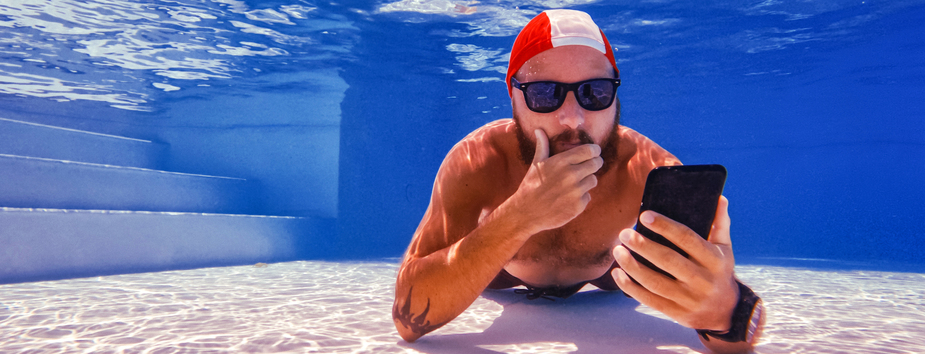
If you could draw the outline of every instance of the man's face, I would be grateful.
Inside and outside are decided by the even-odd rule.
[[[619,100],[605,110],[597,111],[589,111],[579,106],[573,92],[569,92],[564,103],[558,110],[548,113],[537,113],[528,109],[524,100],[523,92],[515,88],[512,97],[513,114],[520,131],[518,138],[521,145],[522,159],[527,163],[532,161],[536,146],[535,129],[543,129],[549,138],[550,156],[584,144],[593,143],[602,146],[602,154],[612,155],[609,160],[606,155],[603,170],[607,168],[615,155],[617,138],[616,129],[619,122]],[[607,58],[597,50],[586,46],[564,46],[545,51],[527,61],[515,75],[516,79],[523,83],[537,81],[555,81],[565,83],[570,83],[597,78],[613,78],[614,70]]]

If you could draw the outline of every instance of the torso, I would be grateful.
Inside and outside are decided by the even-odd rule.
[[[618,157],[611,168],[599,178],[598,185],[590,191],[591,200],[584,212],[561,228],[545,231],[532,236],[505,267],[510,274],[533,286],[539,287],[572,285],[600,277],[609,270],[614,261],[611,251],[619,242],[618,236],[621,230],[633,227],[638,213],[646,176],[651,169],[660,165],[679,163],[675,157],[648,139],[631,129],[619,126]],[[489,159],[498,166],[486,165],[479,170],[495,175],[488,179],[498,182],[489,189],[498,194],[482,205],[482,216],[487,215],[516,191],[528,168],[520,159],[512,120],[492,123],[481,129],[489,129],[477,138],[494,146],[490,151],[501,154],[503,158]]]

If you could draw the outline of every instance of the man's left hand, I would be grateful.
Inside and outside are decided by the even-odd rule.
[[[632,229],[624,229],[619,236],[622,243],[613,249],[613,254],[620,267],[612,271],[612,276],[623,291],[643,304],[661,312],[688,328],[725,331],[731,328],[731,317],[739,295],[734,276],[734,262],[729,229],[728,200],[721,196],[708,241],[702,238],[686,226],[655,212],[647,211],[640,216],[640,221],[649,229],[663,236],[689,254],[687,258],[667,247],[650,240]],[[673,275],[677,279],[672,279],[649,268],[635,260],[628,249],[631,249],[661,269]],[[640,284],[633,283],[630,276]]]

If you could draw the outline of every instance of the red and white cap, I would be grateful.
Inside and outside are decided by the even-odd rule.
[[[522,66],[526,61],[548,49],[570,45],[582,45],[591,47],[601,52],[611,62],[618,77],[619,75],[612,48],[603,33],[587,13],[575,10],[558,9],[544,11],[532,19],[521,31],[515,40],[505,81],[510,95],[512,94],[511,78]]]

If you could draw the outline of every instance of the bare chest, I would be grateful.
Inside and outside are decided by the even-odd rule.
[[[634,226],[639,203],[626,200],[618,195],[610,195],[611,199],[592,198],[592,202],[584,212],[561,228],[544,231],[533,236],[525,243],[514,257],[512,261],[545,264],[551,267],[593,267],[601,265],[611,265],[613,261],[612,248],[619,244],[618,235],[622,230]]]
[[[571,222],[558,229],[544,231],[531,237],[505,267],[510,274],[533,286],[566,286],[602,277],[613,264],[612,248],[620,243],[618,237],[620,232],[634,224],[636,212],[630,212],[631,206],[619,201],[609,201],[593,205]]]
[[[598,186],[591,190],[591,201],[583,212],[568,223],[557,229],[547,230],[534,235],[525,242],[505,267],[510,274],[534,286],[560,285],[568,285],[600,277],[610,268],[614,261],[612,254],[613,248],[620,244],[619,235],[622,230],[633,227],[636,220],[642,195],[642,186],[639,179],[622,167],[611,171],[600,180]],[[488,214],[515,192],[520,180],[498,189],[508,192],[503,194],[505,198],[500,198],[483,210]]]

